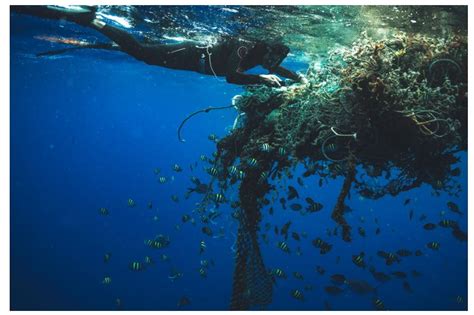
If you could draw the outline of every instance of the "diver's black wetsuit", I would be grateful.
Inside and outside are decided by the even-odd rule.
[[[120,46],[120,50],[148,64],[161,66],[174,69],[189,70],[209,75],[224,76],[229,83],[246,85],[251,84],[270,84],[262,76],[243,73],[247,70],[259,65],[265,66],[267,56],[272,54],[272,45],[260,41],[252,42],[231,38],[226,38],[211,46],[201,46],[194,43],[164,44],[147,44],[141,43],[124,30],[108,25],[98,26],[91,22],[95,17],[95,12],[79,15],[69,15],[49,9],[43,6],[12,6],[12,11],[53,19],[65,19],[97,30]],[[287,47],[280,44],[274,47],[280,47],[273,51],[273,58],[276,57],[271,67],[266,67],[269,71],[299,82],[301,77],[295,73],[279,65],[289,51]]]

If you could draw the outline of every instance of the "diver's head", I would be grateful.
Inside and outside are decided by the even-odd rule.
[[[287,46],[280,43],[266,43],[266,51],[263,57],[262,64],[263,68],[268,69],[266,70],[272,71],[281,64],[288,54],[290,50]]]

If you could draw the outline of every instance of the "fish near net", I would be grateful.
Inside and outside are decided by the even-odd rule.
[[[363,33],[351,47],[339,48],[330,51],[326,60],[314,62],[307,72],[308,84],[290,86],[277,89],[263,86],[247,88],[246,93],[239,98],[236,105],[244,118],[242,123],[217,143],[218,152],[215,165],[222,172],[218,179],[221,190],[237,184],[239,191],[239,227],[232,294],[231,309],[246,309],[271,303],[272,283],[263,263],[257,237],[265,195],[277,189],[274,183],[286,176],[291,176],[296,165],[301,164],[306,168],[305,176],[318,176],[322,185],[328,179],[345,178],[331,217],[343,230],[343,241],[351,242],[351,227],[344,218],[345,202],[351,190],[366,198],[377,199],[387,195],[394,196],[423,184],[430,185],[434,191],[457,195],[461,189],[455,178],[459,174],[452,166],[459,161],[455,154],[467,149],[467,41],[465,36],[450,34],[440,38],[399,32],[383,40],[373,40]],[[236,177],[228,171],[232,167],[245,176]]]

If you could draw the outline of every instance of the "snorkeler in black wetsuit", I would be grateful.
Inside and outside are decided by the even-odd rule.
[[[124,30],[108,25],[96,17],[95,7],[80,8],[75,10],[69,10],[64,8],[51,6],[12,6],[12,11],[52,19],[61,19],[71,21],[81,25],[93,28],[100,32],[117,44],[122,51],[150,65],[156,65],[174,69],[194,71],[205,74],[225,77],[228,83],[244,85],[263,84],[274,87],[282,86],[283,82],[276,74],[298,82],[307,83],[306,79],[301,75],[279,66],[289,52],[289,48],[283,44],[275,43],[266,43],[262,41],[252,42],[236,39],[225,39],[212,46],[200,46],[193,43],[165,44],[142,44]],[[268,70],[270,74],[252,75],[244,72],[259,65]]]

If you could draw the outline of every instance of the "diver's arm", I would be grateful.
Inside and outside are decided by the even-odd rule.
[[[273,71],[275,73],[279,75],[297,82],[303,82],[304,77],[292,71],[281,66],[277,66]]]
[[[228,83],[238,84],[241,85],[262,84],[264,83],[262,79],[259,75],[247,74],[244,73],[236,70],[231,72],[227,74],[226,79]]]
[[[268,86],[280,86],[280,80],[276,76],[272,75],[262,75],[246,74],[241,67],[242,60],[238,53],[238,49],[235,49],[235,47],[232,47],[232,52],[228,58],[226,68],[226,79],[228,83],[243,85],[249,85],[264,84]]]

